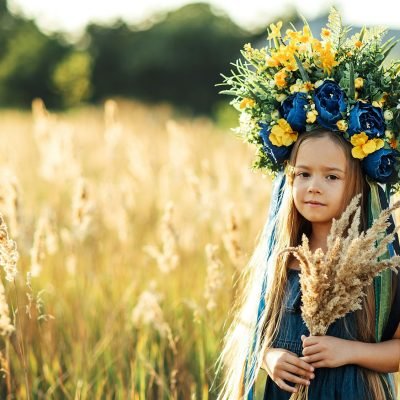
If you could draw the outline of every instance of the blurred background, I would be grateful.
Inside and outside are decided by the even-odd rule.
[[[215,377],[215,365],[229,321],[241,271],[250,257],[267,216],[271,185],[270,178],[250,170],[254,149],[244,145],[230,131],[238,124],[236,112],[229,107],[229,98],[219,95],[216,85],[230,69],[230,63],[238,59],[245,43],[264,46],[269,23],[281,20],[300,26],[301,15],[307,18],[315,35],[326,25],[330,5],[323,0],[282,2],[216,0],[200,3],[181,0],[103,1],[0,0],[0,214],[0,242],[7,251],[0,255],[2,270],[0,285],[0,399],[216,399],[220,379]],[[335,5],[342,14],[344,24],[353,26],[356,32],[363,25],[386,25],[389,29],[387,37],[399,37],[400,24],[394,1],[367,2],[336,0]],[[262,371],[257,382],[257,399],[262,396],[266,375]],[[392,51],[392,58],[400,56],[399,45]]]
[[[51,108],[64,108],[78,105],[83,102],[97,104],[112,95],[152,103],[165,101],[185,113],[218,116],[219,105],[226,103],[225,99],[219,98],[214,84],[220,81],[220,74],[229,72],[229,63],[240,56],[239,49],[247,42],[255,43],[264,39],[268,23],[276,19],[295,23],[300,20],[299,13],[307,17],[313,30],[317,35],[325,24],[330,5],[319,1],[284,3],[270,4],[254,1],[239,3],[217,0],[207,3],[194,3],[182,0],[157,1],[153,0],[139,4],[123,0],[100,2],[94,7],[91,1],[53,2],[49,0],[1,0],[0,67],[0,106],[5,107],[29,107],[33,98],[40,97]],[[365,24],[383,24],[391,28],[387,37],[399,36],[398,23],[393,16],[394,2],[384,2],[372,10],[359,2],[347,3],[343,1],[335,3],[343,13],[343,21],[356,29]],[[393,54],[400,52],[398,46]]]

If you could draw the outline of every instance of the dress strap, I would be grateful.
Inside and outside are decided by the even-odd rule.
[[[395,292],[393,301],[391,309],[389,316],[387,325],[383,333],[382,341],[392,339],[400,323],[400,273],[392,272],[393,283],[395,287]]]

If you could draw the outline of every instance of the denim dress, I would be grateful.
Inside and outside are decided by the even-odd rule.
[[[360,368],[355,365],[349,364],[336,368],[316,368],[314,372],[315,378],[310,380],[308,400],[375,400],[370,396]],[[301,335],[309,336],[309,332],[301,316],[301,294],[298,270],[289,269],[285,297],[284,311],[278,335],[271,347],[286,349],[302,357],[302,346]],[[352,340],[356,338],[355,313],[348,313],[346,316],[336,321],[329,327],[327,335]],[[264,395],[264,400],[288,400],[292,394],[279,388],[271,378],[267,377]],[[389,388],[386,392],[386,400],[395,399],[393,375],[381,373],[381,377],[385,380]],[[292,386],[296,386],[292,382],[285,381]]]

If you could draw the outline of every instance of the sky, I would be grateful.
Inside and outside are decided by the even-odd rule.
[[[21,12],[27,17],[35,19],[40,27],[45,31],[62,31],[78,37],[82,32],[86,24],[90,21],[109,23],[119,18],[123,18],[130,23],[139,23],[158,12],[168,11],[194,1],[181,0],[41,0],[7,0],[11,10]],[[236,23],[245,28],[262,28],[266,21],[271,21],[278,15],[284,13],[287,6],[294,5],[307,19],[311,19],[320,13],[326,11],[329,1],[323,0],[278,0],[274,1],[262,0],[208,0],[212,5],[226,12]],[[400,17],[396,10],[396,0],[388,0],[370,1],[366,0],[334,0],[334,3],[341,12],[344,24],[360,26],[365,25],[384,25],[390,28],[400,28]]]

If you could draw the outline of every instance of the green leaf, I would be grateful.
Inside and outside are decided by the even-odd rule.
[[[363,26],[360,32],[359,38],[358,40],[362,42],[365,34],[366,28],[367,27]]]
[[[353,62],[350,62],[349,65],[349,89],[348,94],[349,98],[354,99],[355,97],[355,82],[354,71],[354,67]]]
[[[331,37],[332,45],[335,51],[337,51],[339,47],[340,40],[342,33],[342,28],[343,30],[342,24],[341,17],[338,11],[333,7],[332,6],[328,17],[328,22],[327,27],[331,30],[332,34]]]
[[[310,79],[300,60],[297,56],[298,55],[294,55],[294,57],[296,61],[298,67],[301,75],[304,82],[309,82],[310,80]]]
[[[400,39],[395,40],[395,38],[393,37],[391,38],[385,42],[381,48],[381,49],[383,56],[383,60],[385,59],[390,52],[396,45],[400,40]]]

